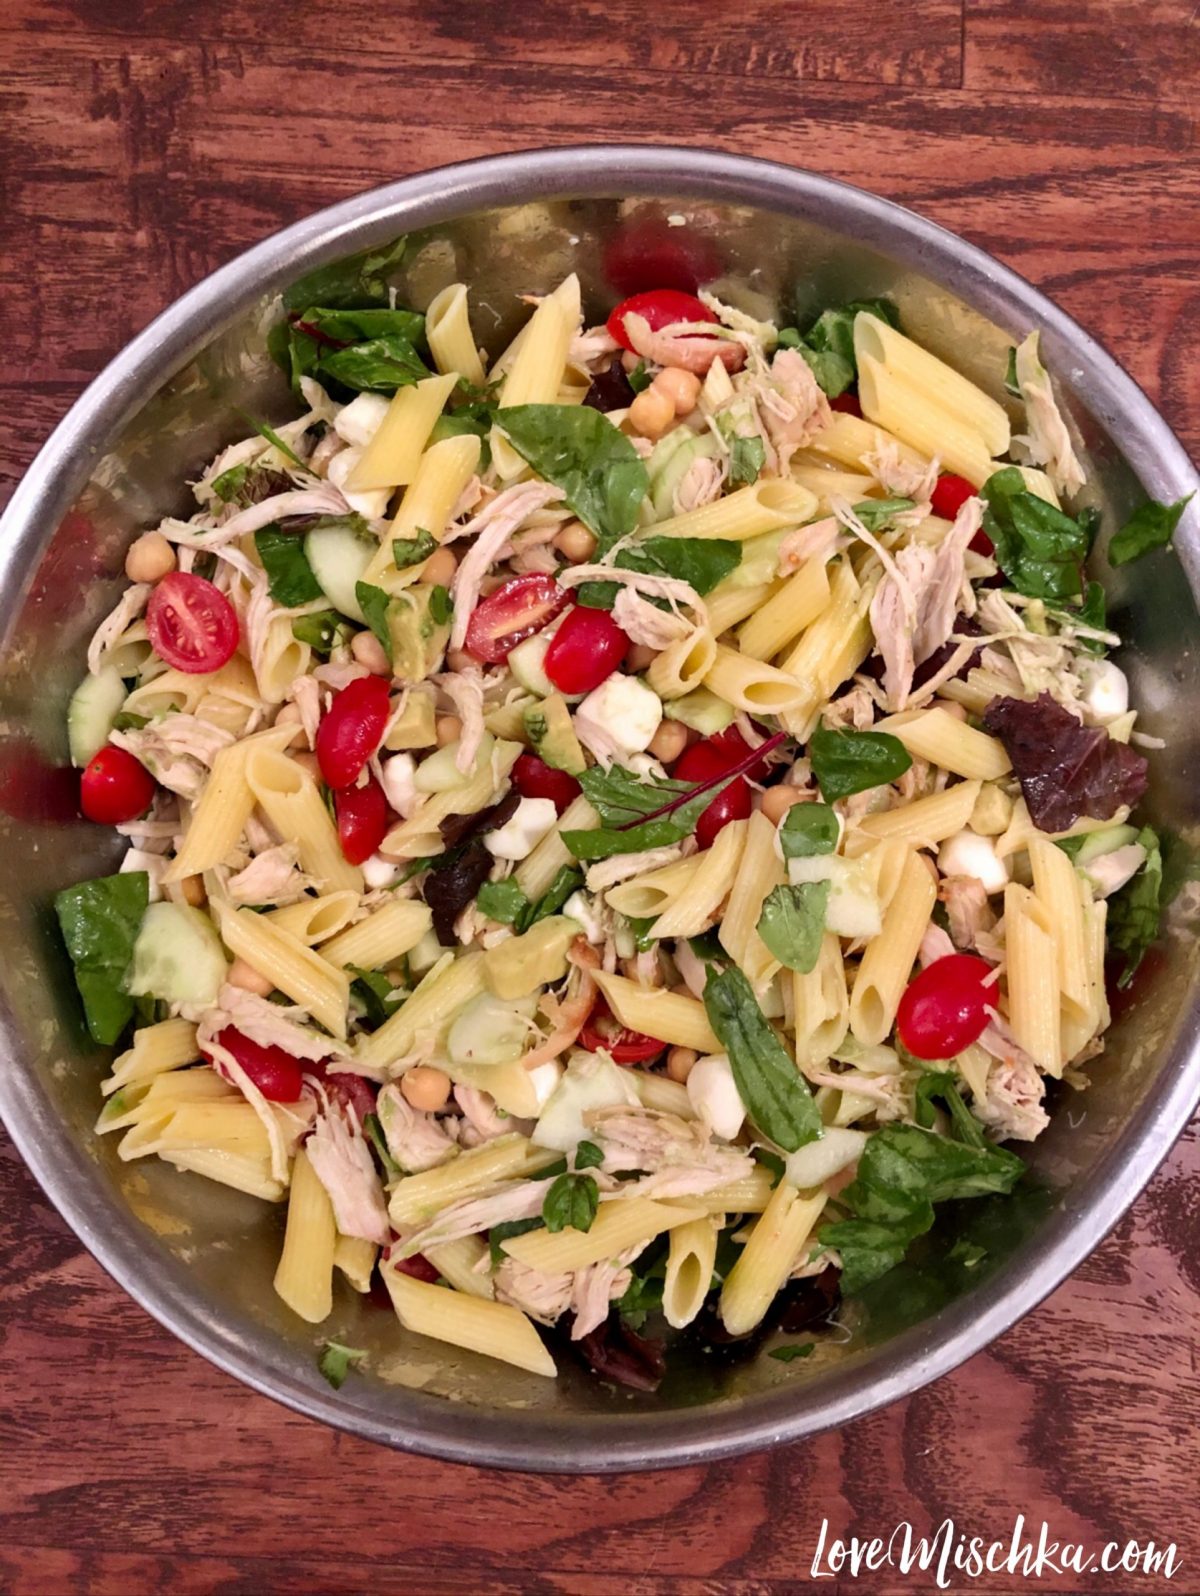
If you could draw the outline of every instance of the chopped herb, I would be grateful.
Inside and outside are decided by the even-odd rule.
[[[1006,466],[989,477],[980,493],[986,504],[983,518],[985,530],[994,547],[998,565],[1017,590],[1028,597],[1059,601],[1079,596],[1083,590],[1082,568],[1096,530],[1091,516],[1071,517],[1029,490],[1020,469]]]
[[[353,625],[336,611],[330,609],[295,618],[292,623],[292,635],[297,641],[309,645],[317,653],[328,655],[335,647],[348,643],[354,632]]]
[[[255,532],[255,546],[267,576],[270,596],[284,608],[296,608],[325,596],[309,562],[302,538],[296,534],[283,532],[277,523],[271,523]]]
[[[786,1173],[786,1166],[785,1161],[769,1149],[760,1147],[755,1150],[755,1160],[772,1174],[771,1188],[775,1188]]]
[[[390,662],[393,657],[389,615],[390,597],[386,591],[374,585],[359,581],[355,584],[355,595],[370,629],[384,648]]]
[[[433,585],[430,590],[429,599],[429,614],[435,625],[443,625],[450,621],[453,614],[453,604],[448,588],[442,585]]]
[[[369,1113],[364,1118],[363,1129],[373,1148],[388,1181],[400,1178],[403,1172],[400,1166],[391,1155],[379,1116],[375,1113]]]
[[[1113,536],[1108,549],[1109,564],[1117,567],[1130,563],[1159,548],[1169,547],[1176,528],[1194,494],[1190,494],[1168,506],[1153,500],[1140,507],[1119,531]]]
[[[740,1097],[752,1121],[763,1135],[789,1153],[822,1136],[821,1117],[810,1091],[794,1061],[762,1013],[746,975],[733,965],[718,973],[709,968],[703,997],[708,1020],[728,1057]]]
[[[227,503],[238,497],[244,485],[250,466],[244,463],[230,468],[213,479],[210,485],[215,496]]]
[[[876,533],[887,526],[898,514],[915,508],[915,501],[905,497],[892,497],[879,500],[866,500],[853,505],[852,511],[870,533]]]
[[[406,568],[423,563],[439,546],[437,540],[427,531],[418,528],[417,537],[410,539],[394,539],[392,543],[394,563],[399,568]]]
[[[503,1262],[506,1256],[502,1246],[503,1241],[544,1227],[541,1217],[499,1222],[489,1228],[488,1236],[491,1268],[494,1272]]]
[[[126,711],[120,711],[113,720],[113,729],[119,731],[142,729],[149,724],[149,717]]]
[[[832,808],[822,803],[803,803],[793,805],[787,812],[778,831],[780,847],[785,859],[810,857],[831,854],[836,847],[840,831],[838,816]]]
[[[590,1229],[598,1209],[599,1193],[595,1180],[591,1176],[564,1173],[553,1181],[543,1203],[542,1217],[548,1230],[554,1234],[568,1228],[587,1233]]]
[[[234,412],[279,452],[300,469],[307,471],[307,466],[291,448],[267,423],[257,420],[238,407]]]
[[[750,485],[756,482],[765,462],[765,445],[761,436],[735,436],[731,442],[729,472],[729,483]]]
[[[368,1028],[374,1030],[384,1023],[406,998],[407,994],[402,988],[394,987],[382,972],[363,969],[348,965],[347,970],[352,977],[351,996],[355,999]]]
[[[476,906],[480,913],[503,924],[514,925],[530,907],[529,900],[517,881],[510,877],[504,880],[485,882],[480,888],[476,900]]]
[[[815,1350],[815,1343],[803,1344],[786,1344],[770,1350],[768,1354],[772,1359],[785,1363],[811,1356]]]
[[[604,1160],[604,1154],[601,1148],[591,1141],[585,1140],[579,1142],[575,1150],[574,1163],[575,1170],[580,1171],[592,1167],[598,1167],[602,1165]]]
[[[639,358],[634,368],[625,374],[627,380],[635,395],[642,392],[650,386],[653,380],[647,368],[647,364],[644,358]]]
[[[1009,347],[1004,382],[1005,389],[1013,397],[1019,399],[1023,398],[1022,392],[1017,374],[1017,351],[1015,347]]]
[[[823,729],[815,732],[807,746],[813,772],[826,803],[894,781],[911,767],[911,757],[900,740],[889,733]]]
[[[326,1343],[323,1351],[318,1358],[318,1369],[331,1386],[338,1390],[342,1386],[351,1367],[366,1356],[365,1349],[353,1349],[336,1342],[331,1341]]]

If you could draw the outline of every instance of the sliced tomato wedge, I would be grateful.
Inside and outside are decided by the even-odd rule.
[[[465,639],[467,651],[485,663],[502,663],[515,646],[544,628],[567,605],[568,595],[549,574],[532,573],[511,578],[478,604],[472,614]]]
[[[624,1028],[615,1018],[603,1000],[599,1000],[577,1038],[578,1046],[589,1052],[603,1050],[609,1053],[615,1063],[626,1064],[644,1061],[663,1051],[668,1044],[651,1036]]]
[[[350,787],[336,792],[334,801],[339,841],[344,858],[352,865],[360,865],[376,851],[388,830],[390,812],[382,786],[372,777],[365,785]]]
[[[626,350],[633,352],[633,345],[626,331],[624,317],[629,314],[637,314],[645,318],[652,332],[676,323],[717,322],[717,316],[696,296],[676,289],[662,288],[633,295],[620,303],[609,316],[606,326],[611,337]]]
[[[216,671],[229,661],[237,647],[239,638],[237,617],[228,599],[212,582],[193,574],[176,571],[163,578],[151,593],[146,612],[146,625],[154,651],[172,667],[186,673],[201,674]]]
[[[230,1025],[216,1034],[215,1041],[232,1055],[258,1090],[270,1101],[294,1102],[301,1096],[303,1067],[296,1058],[274,1045],[266,1046],[255,1042]],[[218,1074],[225,1076],[220,1064],[209,1058]]]
[[[383,738],[389,715],[389,681],[385,678],[373,675],[354,679],[335,696],[317,731],[315,750],[323,778],[331,789],[340,790],[353,786],[371,755],[377,751]]]

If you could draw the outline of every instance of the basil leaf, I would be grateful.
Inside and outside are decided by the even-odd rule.
[[[453,615],[453,605],[448,588],[442,585],[435,585],[430,589],[429,600],[429,614],[434,624],[439,625],[447,624]]]
[[[499,421],[514,447],[539,477],[562,488],[569,508],[597,535],[599,555],[636,527],[639,509],[648,490],[648,473],[630,441],[600,413],[587,407],[536,404],[511,407],[500,412]]]
[[[501,1245],[504,1240],[524,1234],[536,1229],[544,1228],[543,1221],[540,1217],[498,1222],[489,1228],[488,1235],[491,1268],[494,1271],[502,1264],[506,1256]]]
[[[823,729],[814,733],[807,747],[812,769],[824,799],[828,802],[894,781],[911,767],[911,758],[901,741],[889,733]]]
[[[149,724],[149,717],[126,711],[120,711],[114,719],[112,730],[122,731],[142,728]]]
[[[708,1020],[728,1056],[740,1097],[758,1131],[789,1153],[822,1136],[821,1118],[810,1091],[794,1061],[764,1017],[745,974],[733,965],[718,974],[709,966],[703,998]]]
[[[830,887],[829,880],[774,887],[765,899],[757,926],[758,934],[772,955],[788,969],[807,974],[814,969],[822,946]]]
[[[353,977],[350,992],[361,1012],[361,1016],[367,1027],[372,1030],[376,1029],[390,1017],[405,999],[407,995],[403,989],[394,987],[382,972],[363,969],[355,966],[347,966],[348,973]]]
[[[648,537],[636,545],[622,550],[614,562],[616,568],[657,576],[671,577],[685,581],[702,597],[739,566],[742,552],[740,543],[718,539]],[[616,581],[598,581],[581,584],[575,593],[579,602],[588,608],[611,609],[620,586]]]
[[[787,812],[778,833],[781,850],[785,859],[826,855],[835,851],[840,831],[838,816],[832,808],[822,803],[802,803],[793,805]]]
[[[574,1159],[574,1168],[578,1171],[593,1167],[598,1167],[602,1165],[604,1160],[604,1152],[594,1143],[583,1139],[576,1147]]]
[[[385,590],[359,580],[355,587],[355,595],[370,629],[386,651],[389,661],[393,658],[390,626],[388,616],[390,597]]]
[[[430,435],[430,443],[436,443],[450,437],[468,435],[479,437],[482,442],[478,469],[485,472],[491,464],[491,452],[489,438],[496,419],[495,407],[485,403],[471,403],[439,417]]]
[[[125,990],[125,981],[138,932],[149,901],[149,879],[145,871],[132,871],[83,882],[58,892],[54,901],[63,938],[74,966],[75,979],[83,1001],[88,1030],[96,1043],[114,1045],[134,1015],[134,1002]]]
[[[843,1288],[852,1293],[882,1275],[902,1260],[912,1241],[932,1228],[935,1202],[1011,1190],[1025,1169],[1020,1157],[1000,1147],[967,1145],[913,1125],[889,1123],[870,1136],[859,1163],[855,1180],[843,1190],[838,1199],[855,1217],[822,1227],[819,1240],[827,1247],[837,1249],[843,1260]]]
[[[543,1203],[542,1217],[547,1229],[553,1233],[569,1228],[585,1233],[589,1231],[598,1209],[599,1193],[595,1180],[591,1176],[567,1173],[559,1176],[553,1181]]]
[[[328,655],[334,647],[349,641],[354,629],[350,622],[334,610],[330,609],[295,618],[292,623],[292,635],[298,641],[309,645],[316,652]]]
[[[290,312],[302,306],[341,306],[348,307],[386,305],[389,297],[389,277],[399,265],[407,248],[407,237],[403,236],[390,243],[315,269],[292,285],[283,295],[284,309]]]
[[[915,508],[915,501],[905,497],[892,497],[880,500],[866,500],[853,505],[852,511],[869,532],[876,533],[889,524],[897,514]]]
[[[431,373],[408,339],[397,334],[389,334],[341,349],[323,350],[313,370],[318,377],[327,377],[347,388],[357,391],[394,393],[398,388],[414,384],[429,377]]]
[[[285,608],[296,608],[325,596],[313,572],[305,552],[302,538],[295,534],[281,531],[278,523],[271,523],[255,532],[255,546],[267,576],[270,596]]]
[[[815,1343],[810,1342],[805,1344],[787,1344],[770,1350],[768,1356],[778,1361],[786,1363],[811,1356],[815,1350]]]
[[[633,1330],[640,1330],[650,1314],[661,1311],[662,1305],[664,1281],[661,1263],[655,1272],[639,1275],[636,1271],[632,1272],[629,1286],[615,1305],[621,1320]]]
[[[428,531],[418,528],[417,537],[410,539],[394,539],[392,543],[394,563],[400,569],[423,563],[439,546],[437,541]]]
[[[228,469],[213,479],[210,485],[215,496],[227,503],[238,497],[244,485],[250,468],[248,464],[244,463]]]
[[[1107,938],[1110,951],[1125,957],[1117,985],[1122,989],[1128,987],[1148,948],[1158,936],[1162,907],[1163,862],[1158,836],[1152,828],[1143,827],[1136,840],[1146,851],[1147,857],[1140,870],[1121,890],[1108,900]]]
[[[1005,389],[1013,398],[1022,399],[1023,395],[1017,373],[1016,359],[1017,351],[1015,347],[1009,347],[1004,382]]]
[[[564,866],[559,869],[546,892],[531,908],[527,915],[523,916],[518,928],[523,931],[542,919],[559,912],[569,898],[584,885],[584,874],[572,866]]]
[[[1083,592],[1082,568],[1094,532],[1092,520],[1074,519],[1028,490],[1021,472],[1013,466],[993,473],[980,492],[986,504],[983,516],[984,528],[993,544],[998,564],[1017,590],[1025,595],[1054,601],[1075,597]]]
[[[729,473],[729,483],[750,485],[756,482],[765,462],[765,445],[761,436],[744,436],[736,435],[731,441]]]
[[[340,1389],[351,1367],[367,1355],[365,1350],[353,1349],[336,1342],[326,1342],[324,1349],[318,1359],[318,1369],[334,1389]]]
[[[523,890],[514,878],[510,877],[502,881],[486,882],[480,888],[476,898],[476,906],[479,912],[494,920],[511,925],[515,924],[530,907],[529,900]]]
[[[870,313],[898,329],[900,325],[898,309],[890,300],[881,299],[853,301],[841,307],[825,310],[804,335],[794,328],[782,329],[778,339],[781,347],[798,349],[813,371],[819,385],[829,398],[837,397],[858,378],[853,335],[854,319],[859,312]]]
[[[1129,563],[1156,549],[1170,546],[1173,535],[1183,514],[1194,495],[1190,494],[1169,506],[1153,500],[1140,507],[1119,531],[1113,536],[1108,549],[1108,558],[1111,565],[1118,567]]]
[[[639,358],[633,369],[624,375],[635,395],[647,389],[653,380],[647,368],[647,364],[644,358]]]

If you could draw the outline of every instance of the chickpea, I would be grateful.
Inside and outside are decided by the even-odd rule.
[[[180,895],[187,904],[193,907],[201,907],[207,902],[207,896],[202,877],[198,875],[191,875],[182,879],[179,884]]]
[[[402,1094],[411,1107],[420,1111],[433,1112],[445,1106],[450,1096],[451,1082],[447,1074],[441,1070],[431,1066],[418,1065],[410,1069],[401,1077],[400,1088]]]
[[[176,569],[177,560],[173,547],[159,531],[153,531],[144,534],[134,541],[127,552],[125,563],[125,572],[130,581],[137,583],[155,583]]]
[[[442,747],[456,741],[461,737],[462,729],[462,723],[460,717],[453,715],[437,716],[436,723],[436,737],[438,746]]]
[[[628,412],[630,424],[637,432],[646,437],[655,440],[662,436],[675,420],[675,409],[673,400],[652,386],[636,396]]]
[[[686,728],[679,722],[670,720],[663,720],[647,748],[647,752],[664,765],[672,764],[682,753],[687,744]]]
[[[669,398],[677,416],[684,416],[690,413],[697,404],[701,388],[701,382],[698,376],[681,368],[667,367],[654,378],[651,388]]]
[[[265,998],[275,989],[272,982],[241,957],[237,957],[230,966],[226,978],[229,984]]]
[[[451,648],[446,653],[446,670],[453,672],[461,672],[479,663],[474,656],[464,649]]]
[[[422,573],[422,581],[432,585],[449,586],[457,569],[457,558],[450,548],[441,547],[432,554],[425,563]]]
[[[306,750],[290,753],[291,760],[310,776],[314,782],[320,783],[323,779],[318,760],[316,754]]]
[[[350,645],[350,650],[354,659],[368,670],[371,674],[390,678],[392,674],[392,665],[383,646],[377,637],[371,631],[363,631],[355,634]]]
[[[583,563],[589,560],[594,553],[597,545],[597,540],[590,530],[578,520],[572,520],[565,523],[553,540],[553,546],[572,563]]]
[[[689,1048],[676,1046],[671,1048],[667,1056],[666,1066],[668,1077],[681,1084],[685,1083],[698,1058],[697,1052]]]
[[[642,644],[634,644],[630,649],[626,657],[626,668],[629,674],[635,674],[645,671],[657,656],[659,651]]]
[[[798,803],[808,801],[803,792],[796,788],[781,785],[769,788],[762,794],[761,811],[772,824],[777,826],[789,809]]]
[[[276,727],[293,726],[294,732],[290,746],[303,745],[307,739],[302,725],[300,713],[297,705],[293,703],[287,703],[282,706],[277,715],[274,723]]]

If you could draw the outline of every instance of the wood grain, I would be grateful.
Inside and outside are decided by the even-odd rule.
[[[890,8],[868,0],[767,0],[756,6],[547,0],[542,6],[316,0],[289,10],[262,1],[11,0],[0,19],[0,191],[6,238],[0,265],[0,414],[9,422],[0,461],[1,498],[91,375],[184,288],[270,230],[382,179],[481,153],[575,140],[667,138],[804,164],[894,197],[982,244],[1044,288],[1102,338],[1150,393],[1194,452],[1200,447],[1200,179],[1196,165],[1197,32],[1191,4],[1121,0],[925,0]],[[6,1142],[0,1155],[0,1589],[15,1596],[132,1596],[152,1592],[570,1593],[574,1596],[785,1596],[805,1589],[822,1517],[834,1534],[882,1535],[907,1518],[923,1533],[949,1515],[968,1534],[1006,1536],[1018,1512],[1096,1551],[1108,1539],[1176,1540],[1185,1564],[1172,1589],[1200,1591],[1200,1529],[1193,1436],[1200,1414],[1193,1336],[1200,1299],[1200,1138],[1183,1140],[1133,1212],[1066,1287],[962,1370],[887,1411],[804,1445],[710,1467],[607,1480],[505,1476],[393,1455],[326,1431],[252,1395],[171,1340],[105,1278],[50,1208]],[[933,1588],[930,1576],[876,1574],[820,1587],[878,1595]],[[1036,1585],[1053,1592],[1152,1589],[1155,1581],[1062,1574]],[[1006,1575],[963,1588],[1012,1591]]]

